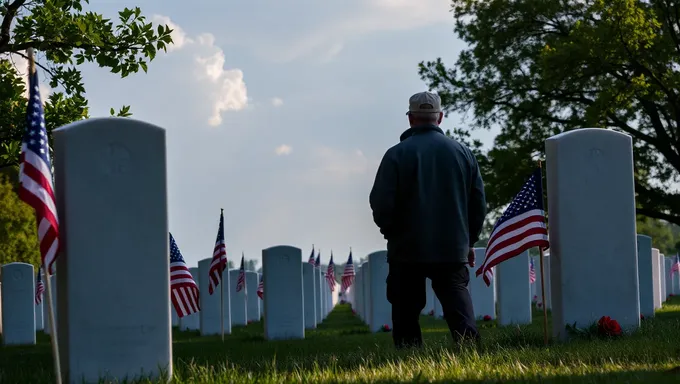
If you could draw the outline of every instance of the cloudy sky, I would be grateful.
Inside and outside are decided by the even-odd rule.
[[[351,246],[356,258],[385,248],[385,242],[372,221],[368,198],[377,166],[385,150],[395,144],[408,123],[404,115],[410,94],[427,89],[417,74],[418,61],[441,57],[452,64],[464,46],[453,34],[453,18],[447,0],[252,0],[195,0],[190,3],[177,0],[97,1],[88,7],[113,18],[118,10],[139,5],[149,18],[174,27],[175,46],[150,64],[148,74],[137,74],[125,80],[98,68],[88,66],[83,69],[92,116],[107,116],[109,109],[131,104],[134,118],[151,122],[167,129],[168,183],[170,229],[189,265],[195,266],[198,260],[212,256],[220,208],[224,208],[228,256],[237,263],[242,251],[248,259],[261,259],[261,249],[286,243],[300,248],[305,259],[313,243],[321,252],[325,264],[332,249],[337,262],[345,262]],[[459,117],[452,117],[442,124],[445,129],[459,123]],[[489,133],[479,136],[488,144]]]

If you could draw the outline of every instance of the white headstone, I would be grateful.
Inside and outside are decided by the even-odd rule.
[[[371,284],[371,276],[370,265],[368,261],[367,261],[362,264],[363,297],[364,301],[364,306],[363,310],[365,323],[369,325],[371,324],[371,314],[372,298],[370,290]]]
[[[421,313],[425,315],[433,315],[434,313],[434,301],[435,297],[434,292],[432,288],[432,281],[428,278],[426,278],[426,304]]]
[[[248,295],[247,300],[247,318],[248,322],[254,322],[259,321],[260,317],[260,300],[256,293],[259,282],[258,272],[246,271],[246,282]]]
[[[101,380],[132,380],[142,376],[155,379],[164,374],[172,376],[171,318],[169,275],[168,207],[166,169],[166,134],[163,128],[132,119],[107,117],[77,121],[54,131],[55,183],[61,231],[60,236],[61,255],[58,260],[57,293],[59,343],[62,367],[66,383],[97,382]],[[121,267],[125,268],[123,280],[119,272]]]
[[[673,291],[672,291],[674,295],[680,295],[680,271],[673,273],[672,282],[673,280]]]
[[[185,331],[195,331],[200,329],[200,321],[201,311],[191,314],[180,319],[180,330]],[[189,270],[194,280],[199,286],[199,293],[200,291],[200,283],[201,277],[199,273],[199,268],[193,267],[188,269]],[[205,280],[209,277],[206,275]],[[200,300],[200,294],[199,296],[199,302]]]
[[[209,272],[212,258],[206,258],[198,262],[199,273],[201,277],[205,276],[205,278],[200,278],[198,284],[200,293],[199,297],[201,309],[200,324],[200,331],[202,336],[220,335],[223,326],[225,335],[231,334],[230,286],[229,274],[227,270],[222,273],[222,280],[211,295],[209,292]],[[220,307],[223,311],[222,318],[220,315]],[[220,297],[222,297],[223,302],[221,306]],[[219,323],[223,318],[223,324]]]
[[[660,283],[660,299],[661,303],[665,302],[666,300],[666,293],[665,264],[664,259],[665,261],[665,256],[661,253],[659,256],[659,263],[660,275],[659,279]]]
[[[486,286],[482,276],[476,277],[474,272],[476,268],[470,268],[470,280],[468,288],[471,295],[475,317],[480,319],[487,315],[496,320],[495,291],[495,280],[492,278],[490,286]],[[476,265],[481,265],[485,257],[485,248],[474,248],[475,254]]]
[[[275,246],[262,251],[263,272],[264,276],[264,303],[266,314],[264,321],[264,327],[265,339],[269,340],[286,339],[301,339],[305,337],[304,316],[304,297],[301,260],[301,249],[290,246]]]
[[[638,266],[639,292],[640,308],[641,314],[647,317],[653,317],[655,308],[654,297],[654,289],[653,268],[654,264],[652,258],[652,238],[648,236],[637,234]]]
[[[661,275],[660,253],[658,249],[652,247],[652,260],[653,276],[652,274],[654,290],[653,292],[654,304],[655,309],[660,309],[662,305]]]
[[[544,304],[548,310],[552,309],[551,293],[550,274],[550,259],[549,254],[545,254],[543,261],[544,262],[543,267],[544,268],[543,275],[545,278],[545,282],[544,287],[546,299],[543,299],[541,284],[542,284],[541,279],[540,267],[541,269],[540,261],[540,257],[536,257],[535,269],[536,277],[536,283],[537,307],[541,309]]]
[[[530,324],[532,320],[529,279],[529,253],[526,251],[519,255],[502,262],[496,266],[496,281],[498,293],[498,321],[500,325],[520,324]]]
[[[667,300],[672,293],[672,278],[671,274],[672,262],[670,258],[664,256],[663,260],[665,268],[664,279],[664,300]]]
[[[549,236],[551,243],[551,277],[553,334],[559,339],[567,338],[566,326],[575,323],[577,327],[588,327],[605,315],[618,321],[622,328],[630,330],[640,327],[636,239],[636,216],[632,140],[628,135],[605,129],[586,128],[569,131],[549,138],[545,141],[546,150],[548,209],[550,216]],[[588,218],[606,218],[606,225],[600,220],[593,220]]]
[[[35,324],[35,311],[34,294],[35,290],[34,269],[33,265],[25,263],[15,262],[6,264],[1,267],[0,277],[2,285],[2,316],[3,332],[2,336],[3,345],[32,345],[36,344]]]
[[[322,285],[324,282],[322,278],[321,269],[315,267],[313,272],[314,276],[314,284],[315,292],[314,296],[315,304],[315,309],[316,313],[315,317],[317,326],[323,321],[322,304],[322,291],[323,287]]]
[[[326,298],[328,293],[328,283],[327,279],[326,272],[322,271],[321,282],[322,280],[321,295],[321,299],[322,317],[324,320],[327,316],[327,302]]]
[[[304,300],[304,320],[306,329],[315,329],[317,324],[316,315],[316,305],[317,303],[315,281],[316,268],[311,264],[307,262],[303,262],[302,265],[303,282]]]
[[[371,303],[370,327],[371,332],[379,332],[384,325],[392,326],[392,312],[391,305],[387,299],[386,282],[389,269],[387,261],[387,251],[379,251],[368,254],[368,262],[370,265],[370,283]]]
[[[237,292],[236,289],[238,282],[239,269],[229,270],[230,288],[231,319],[232,326],[243,326],[247,325],[246,288],[245,286],[241,291]]]

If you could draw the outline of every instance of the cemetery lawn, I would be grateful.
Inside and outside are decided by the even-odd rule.
[[[243,383],[358,382],[391,383],[407,382],[462,383],[676,383],[680,382],[680,298],[676,297],[665,304],[654,319],[643,321],[642,329],[633,335],[615,340],[576,340],[567,344],[552,343],[548,348],[543,346],[541,313],[534,312],[534,324],[524,327],[496,328],[493,322],[479,322],[484,340],[480,350],[457,351],[450,346],[448,332],[444,321],[424,316],[421,322],[427,347],[424,351],[395,352],[389,333],[372,334],[352,313],[348,305],[339,305],[316,331],[308,331],[306,340],[271,342],[264,341],[262,325],[256,322],[246,327],[236,327],[223,344],[219,337],[201,338],[195,332],[174,332],[174,383]],[[38,338],[38,345],[30,347],[0,347],[0,384],[53,383],[49,337],[41,333]]]

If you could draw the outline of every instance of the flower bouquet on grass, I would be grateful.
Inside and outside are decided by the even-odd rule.
[[[598,321],[585,328],[580,328],[576,327],[576,323],[565,326],[568,333],[574,336],[579,336],[589,338],[599,337],[602,338],[613,338],[621,336],[623,334],[622,329],[617,321],[608,316],[602,316]]]
[[[384,324],[381,328],[380,330],[383,332],[389,332],[391,331],[391,327],[387,324]]]
[[[493,318],[489,315],[484,315],[483,318],[484,321],[491,321],[492,319]]]

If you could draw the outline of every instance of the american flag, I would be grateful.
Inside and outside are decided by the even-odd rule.
[[[331,250],[330,262],[328,264],[326,276],[327,282],[331,291],[335,290],[335,266],[333,260],[333,255]]]
[[[45,288],[41,275],[41,269],[39,269],[37,275],[36,283],[35,298],[35,304],[38,305],[42,302],[42,299]]]
[[[530,258],[529,278],[529,280],[530,283],[535,283],[536,279],[536,275],[533,258]]]
[[[317,257],[314,264],[315,266],[315,267],[319,268],[320,266],[320,249],[317,254]]]
[[[309,257],[308,262],[310,264],[314,265],[315,263],[314,249],[314,245],[313,244],[312,250]]]
[[[27,126],[22,140],[19,175],[19,197],[35,210],[42,265],[46,265],[49,275],[53,270],[53,265],[57,258],[59,247],[59,224],[57,212],[47,132],[45,125],[44,113],[39,91],[38,74],[29,68],[29,97],[27,111]]]
[[[676,256],[674,259],[670,272],[671,276],[675,273],[677,272],[680,273],[680,256],[676,254]]]
[[[547,248],[549,244],[543,205],[543,197],[541,169],[537,168],[510,204],[493,228],[486,250],[484,262],[476,272],[476,276],[483,274],[486,285],[490,286],[491,278],[493,273],[491,268],[533,247],[540,247]]]
[[[263,275],[260,275],[260,278],[259,283],[257,288],[257,292],[256,292],[259,298],[263,300],[263,292],[264,288],[263,279]]]
[[[180,252],[173,236],[169,233],[170,249],[170,280],[171,300],[177,314],[180,318],[200,311],[199,294],[198,287],[191,274]]]
[[[219,284],[221,280],[223,271],[226,269],[227,263],[227,256],[224,232],[224,221],[223,210],[221,210],[218,231],[216,241],[214,248],[213,256],[209,271],[209,294],[212,295],[215,289]]]
[[[353,263],[352,256],[352,252],[351,250],[341,278],[341,291],[344,292],[353,284],[355,276],[355,269]]]
[[[244,259],[244,255],[242,255],[242,258],[236,285],[236,292],[239,292],[245,288],[245,276]]]

